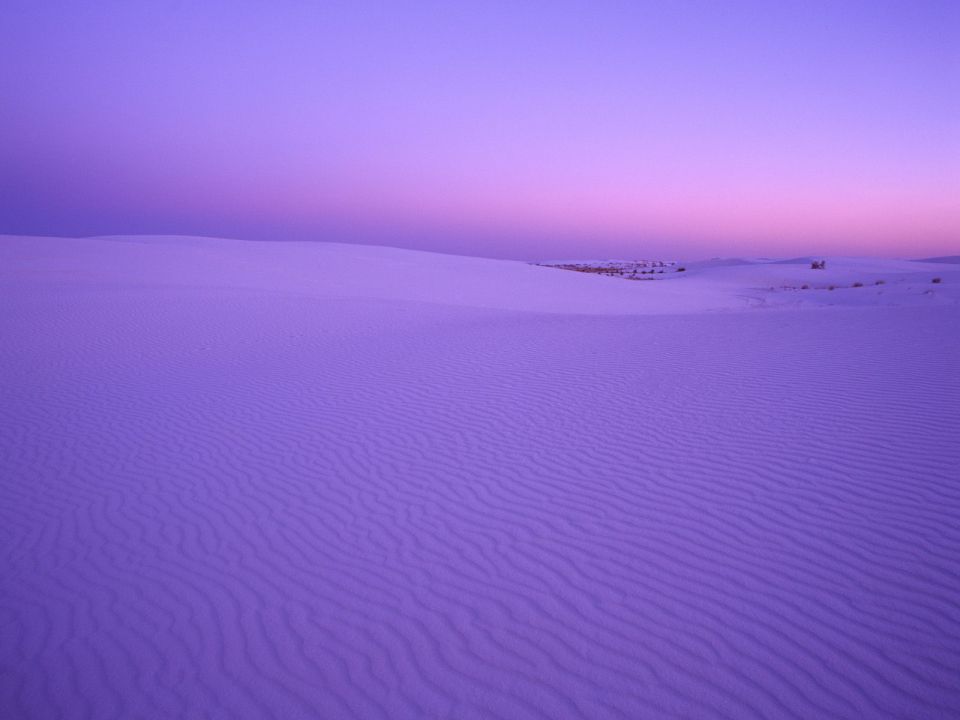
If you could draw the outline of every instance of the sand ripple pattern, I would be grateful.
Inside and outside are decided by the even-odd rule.
[[[960,324],[955,308],[894,308],[630,318],[524,314],[357,300],[340,302],[254,292],[90,288],[7,291],[0,323],[0,718],[109,718],[960,718]]]

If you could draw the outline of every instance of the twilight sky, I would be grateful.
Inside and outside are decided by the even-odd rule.
[[[504,257],[779,255],[833,253],[919,256],[960,253],[960,1],[657,2],[592,0],[433,2],[220,1],[4,0],[0,13],[0,233],[76,235],[177,232],[247,238],[357,241]]]

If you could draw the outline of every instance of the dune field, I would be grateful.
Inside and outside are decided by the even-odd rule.
[[[365,246],[166,237],[71,239],[0,236],[0,719],[67,718],[510,718],[960,718],[960,265],[955,257],[925,261],[828,258],[826,270],[810,270],[810,259],[692,261],[654,281],[638,282],[522,263]]]

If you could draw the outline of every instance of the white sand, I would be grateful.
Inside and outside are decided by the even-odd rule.
[[[516,263],[373,247],[179,238],[54,239],[2,237],[0,246],[0,718],[659,718],[946,718],[960,712],[960,264],[829,258],[826,271],[811,271],[808,263],[704,262],[654,282],[632,282]]]

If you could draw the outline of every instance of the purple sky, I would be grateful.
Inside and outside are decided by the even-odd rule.
[[[960,252],[960,2],[650,2],[341,2],[75,2],[5,0],[0,15],[0,232],[30,234],[186,233],[265,239],[296,238],[372,242],[483,255],[518,257],[848,253],[917,256]]]

